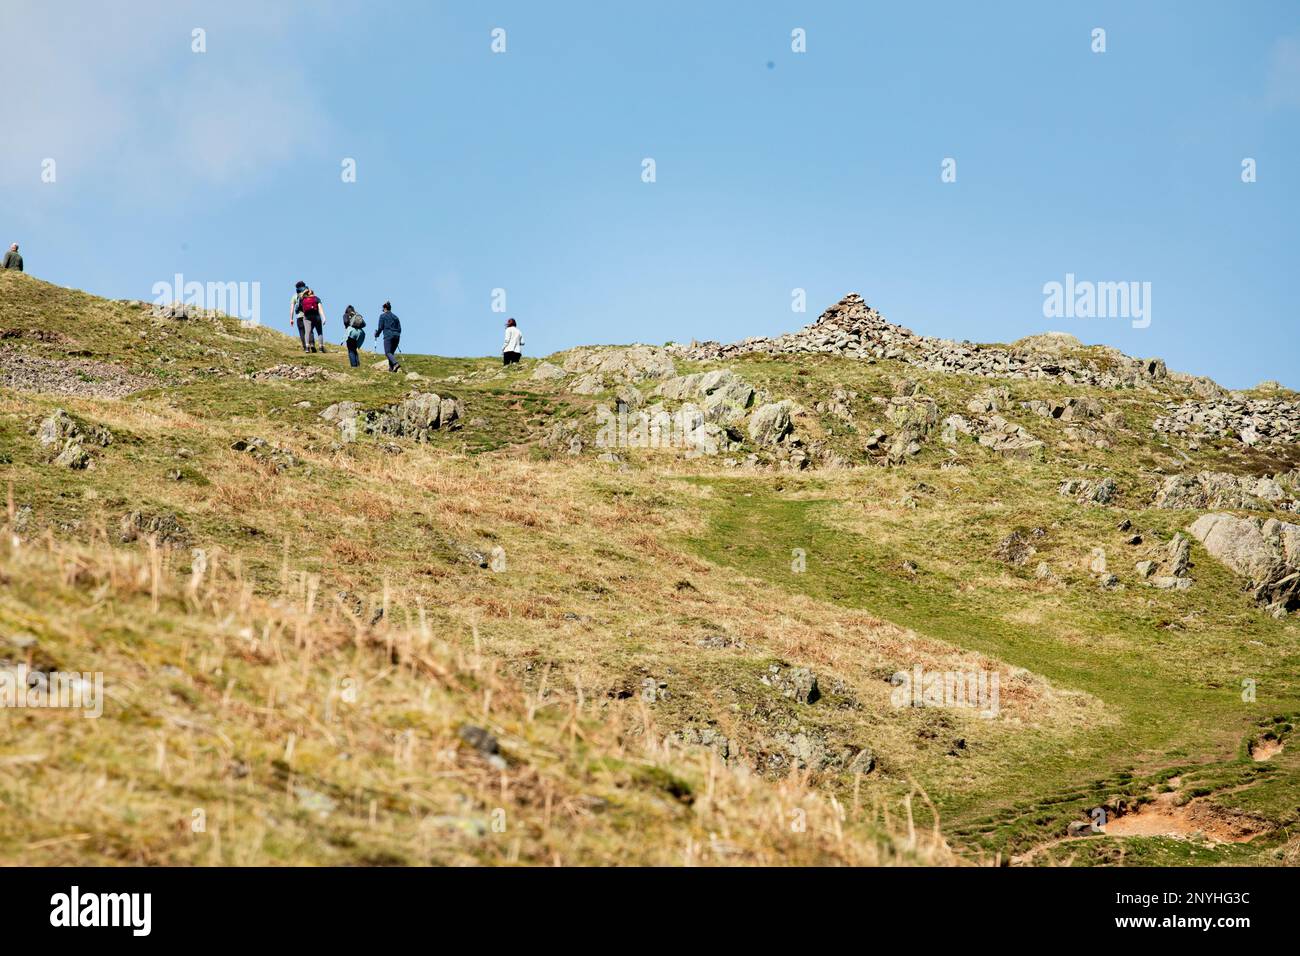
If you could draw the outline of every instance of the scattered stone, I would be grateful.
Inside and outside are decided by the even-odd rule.
[[[732,746],[728,738],[713,728],[702,728],[691,727],[669,734],[665,739],[665,745],[675,745],[681,747],[699,747],[713,751],[723,763],[726,763],[732,754]]]
[[[27,392],[53,393],[103,399],[118,399],[158,385],[156,380],[130,372],[121,366],[107,362],[69,357],[58,359],[42,358],[11,347],[0,349],[0,386]]]
[[[259,437],[252,437],[236,441],[230,446],[232,450],[249,454],[258,460],[272,465],[277,473],[297,466],[301,463],[292,453]]]
[[[190,537],[189,532],[174,513],[166,512],[157,513],[138,511],[133,511],[122,516],[119,523],[120,539],[124,542],[132,542],[140,538],[156,536],[158,542],[179,545],[188,544]]]
[[[1013,531],[1000,541],[994,555],[1000,560],[1006,563],[1019,566],[1024,564],[1038,552],[1030,541],[1029,537],[1018,529]]]
[[[246,377],[256,381],[275,380],[300,381],[312,381],[324,378],[327,374],[326,370],[320,366],[308,365],[278,364],[269,368],[252,373]]]
[[[1155,431],[1187,438],[1218,437],[1249,446],[1295,445],[1300,442],[1300,402],[1271,399],[1237,399],[1220,397],[1204,401],[1190,401],[1166,404],[1166,414],[1155,419],[1153,426]]]

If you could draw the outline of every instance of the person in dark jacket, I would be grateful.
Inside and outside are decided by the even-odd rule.
[[[3,269],[8,270],[12,269],[22,272],[24,269],[23,257],[19,254],[19,247],[17,243],[13,243],[5,255],[3,261]]]
[[[300,336],[303,351],[308,352],[306,333],[306,324],[302,314],[301,301],[306,295],[308,290],[305,282],[300,280],[295,285],[295,292],[291,304],[291,315],[290,324],[292,328],[296,323]]]
[[[365,340],[365,322],[363,316],[349,304],[346,308],[343,315],[343,322],[345,330],[345,341],[350,366],[354,368],[359,367],[360,362],[358,352]]]
[[[307,351],[314,352],[318,350],[322,353],[326,352],[323,328],[324,314],[322,302],[312,289],[307,288],[299,300],[298,307],[301,311],[301,316],[299,320],[300,338],[303,334],[303,325],[307,326],[304,346]]]
[[[395,354],[400,343],[401,327],[400,320],[391,310],[391,302],[384,302],[376,329],[376,337],[382,339],[385,357],[388,361],[390,373],[400,370],[400,364],[397,360]]]

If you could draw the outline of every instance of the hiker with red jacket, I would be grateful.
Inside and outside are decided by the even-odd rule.
[[[291,326],[296,322],[304,352],[316,352],[319,338],[319,352],[325,353],[325,340],[323,332],[324,315],[321,300],[304,282],[300,281],[295,286],[296,290],[291,309]]]

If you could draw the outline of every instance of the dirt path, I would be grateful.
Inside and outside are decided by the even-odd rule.
[[[1279,740],[1275,739],[1261,739],[1252,745],[1250,751],[1252,759],[1258,762],[1267,761],[1282,751],[1283,747],[1283,743]]]
[[[1167,783],[1174,789],[1155,795],[1153,799],[1130,810],[1110,817],[1099,833],[1077,836],[1066,836],[1042,843],[1021,854],[1011,857],[1012,866],[1032,865],[1037,857],[1045,852],[1069,843],[1083,843],[1105,837],[1152,836],[1203,840],[1211,844],[1244,843],[1269,830],[1267,824],[1245,813],[1210,803],[1207,797],[1198,797],[1180,805],[1179,798],[1182,779],[1174,776]]]

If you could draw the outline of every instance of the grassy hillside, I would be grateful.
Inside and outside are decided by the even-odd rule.
[[[1164,401],[1184,397],[1172,383],[1115,391],[927,372],[897,362],[753,355],[724,364],[771,399],[790,399],[803,442],[854,467],[800,469],[739,429],[731,453],[694,457],[675,449],[623,449],[601,461],[592,410],[621,386],[575,389],[574,375],[536,378],[537,359],[502,372],[498,360],[405,356],[403,375],[347,367],[344,350],[303,356],[295,339],[223,318],[172,318],[0,272],[0,474],[10,495],[0,556],[0,656],[11,666],[103,673],[107,700],[100,720],[57,709],[0,711],[0,860],[17,862],[286,863],[1296,863],[1300,748],[1288,746],[1300,699],[1297,619],[1265,616],[1229,572],[1193,544],[1190,589],[1155,590],[1134,569],[1197,515],[1150,505],[1160,476],[1192,469],[1268,474],[1298,464],[1290,449],[1249,450],[1225,441],[1178,448],[1150,429]],[[894,467],[863,445],[872,430],[898,431],[888,398],[924,395],[944,418],[999,385],[1004,416],[1046,443],[1029,457],[1002,457],[965,435],[941,442],[935,427]],[[894,706],[890,675],[915,668],[997,672],[1001,707],[993,720],[959,708]],[[426,435],[344,434],[319,413],[342,400],[379,414],[414,391],[459,400],[463,417]],[[84,436],[89,468],[58,465],[37,431],[61,408]],[[1086,427],[1032,414],[1019,403],[1094,397],[1113,417]],[[1062,479],[1105,477],[1118,488],[1110,505],[1084,505],[1057,492]],[[1117,820],[1106,834],[1068,839],[1067,827],[1100,806]],[[1034,544],[1026,564],[1001,561],[998,546],[1016,529]],[[1100,546],[1119,586],[1101,589],[1088,564]],[[679,375],[716,366],[676,361]],[[555,436],[583,436],[577,455]]]

